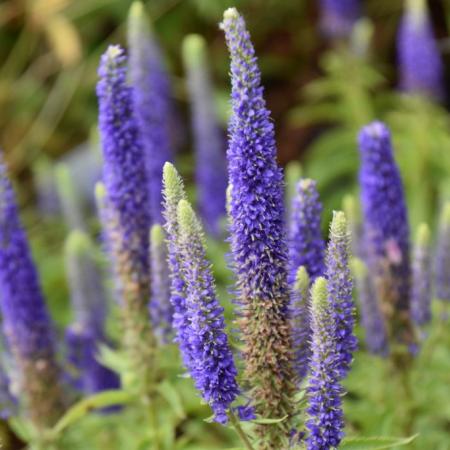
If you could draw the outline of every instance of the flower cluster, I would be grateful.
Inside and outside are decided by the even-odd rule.
[[[164,226],[167,235],[168,257],[170,284],[170,301],[173,308],[172,325],[175,332],[175,341],[179,345],[183,359],[184,366],[188,369],[192,366],[190,345],[187,335],[188,323],[186,315],[186,305],[185,284],[181,274],[180,259],[177,242],[178,230],[177,210],[179,201],[186,199],[186,196],[183,182],[173,165],[167,162],[164,166],[163,171],[163,190],[164,206],[163,213],[165,221]]]
[[[143,146],[133,109],[132,96],[133,90],[127,83],[127,71],[126,60],[123,50],[117,46],[110,46],[102,57],[99,69],[99,81],[97,87],[97,93],[99,104],[99,127],[104,160],[104,171],[103,175],[105,190],[101,205],[102,224],[104,225],[107,244],[113,263],[115,281],[121,306],[123,326],[123,343],[128,352],[136,377],[136,383],[140,384],[143,390],[147,388],[153,373],[152,358],[155,342],[150,326],[148,311],[148,300],[150,296],[149,283],[149,230],[150,226],[149,205]]]
[[[301,179],[298,183],[296,189],[296,194],[292,200],[291,214],[289,226],[289,264],[290,268],[289,279],[291,286],[295,280],[297,271],[300,266],[304,266],[312,282],[316,277],[324,274],[324,255],[325,245],[321,235],[321,220],[322,206],[320,202],[315,181],[308,179]]]
[[[74,320],[66,331],[66,342],[69,362],[78,370],[74,380],[77,387],[84,392],[91,393],[118,387],[118,378],[112,371],[98,362],[98,344],[106,343],[105,332],[105,323],[107,311],[106,294],[102,285],[102,277],[95,260],[94,250],[89,238],[85,233],[75,230],[69,235],[66,245],[66,259],[67,273],[71,296],[72,309],[74,313]]]
[[[293,404],[290,398],[292,391],[291,341],[288,324],[289,296],[286,265],[287,261],[287,248],[284,237],[283,179],[281,171],[276,162],[276,149],[274,135],[274,127],[264,101],[260,75],[254,51],[244,20],[235,9],[226,10],[221,26],[224,31],[231,58],[232,113],[229,125],[229,142],[227,151],[229,174],[229,182],[232,186],[229,205],[232,264],[237,280],[237,295],[240,306],[239,323],[244,344],[243,355],[245,362],[245,378],[250,387],[257,412],[270,417],[282,417],[293,412]],[[275,427],[263,427],[272,447],[282,445],[282,433]]]
[[[307,441],[307,450],[324,450],[338,447],[343,436],[344,420],[343,422],[342,401],[343,389],[339,382],[341,369],[341,357],[337,351],[335,338],[337,331],[336,323],[333,316],[329,301],[329,293],[326,278],[318,277],[311,290],[312,303],[311,310],[312,343],[311,341],[312,353],[310,366],[311,370],[308,385],[309,406],[307,411],[308,417],[306,424],[310,432]]]
[[[407,7],[403,17],[398,35],[398,55],[400,70],[400,87],[405,91],[411,93],[417,93],[425,95],[435,99],[442,99],[444,94],[443,75],[443,64],[436,40],[433,34],[432,27],[428,13],[425,0],[408,0],[406,3]]]
[[[199,212],[205,224],[207,232],[212,235],[218,237],[221,231],[221,220],[225,214],[225,196],[227,181],[224,138],[218,124],[214,108],[213,97],[213,92],[207,60],[206,43],[200,35],[189,35],[183,43],[183,52],[185,64],[187,71],[187,84],[191,101],[193,137],[194,137],[196,161],[196,183],[198,191],[198,200]]]
[[[408,345],[412,344],[413,339],[411,331],[410,318],[410,293],[411,273],[409,253],[409,227],[403,189],[399,171],[393,157],[390,133],[387,127],[381,122],[373,122],[362,129],[359,135],[359,144],[361,160],[359,176],[361,191],[361,199],[363,218],[365,251],[369,269],[374,275],[374,281],[381,309],[389,325],[388,332],[396,340]]]
[[[353,26],[361,13],[361,0],[320,0],[321,12],[321,27],[325,35],[338,38],[342,37],[346,37],[351,33]]]
[[[216,296],[214,282],[209,262],[207,261],[203,233],[199,222],[189,203],[185,200],[180,200],[177,210],[179,252],[181,260],[181,273],[185,282],[187,327],[186,336],[189,342],[189,359],[193,361],[190,371],[197,388],[201,393],[206,402],[210,404],[214,412],[216,421],[220,423],[227,423],[227,411],[239,392],[236,380],[237,373],[225,330],[223,309],[219,304]]]
[[[17,366],[21,371],[21,389],[24,393],[28,411],[30,418],[37,427],[51,426],[63,411],[64,403],[62,392],[60,369],[56,361],[53,326],[46,308],[36,269],[32,260],[26,236],[21,226],[13,191],[6,174],[6,168],[0,160],[0,303],[3,331]]]
[[[349,371],[354,352],[357,348],[357,340],[353,333],[355,318],[355,309],[352,297],[353,284],[349,267],[350,237],[347,228],[347,224],[345,216],[343,212],[339,211],[334,213],[330,229],[330,238],[326,254],[326,277],[328,285],[329,296],[328,300],[331,308],[336,330],[335,339],[336,348],[339,358],[338,368],[341,378],[344,378]]]
[[[165,69],[159,47],[146,19],[141,2],[134,2],[130,10],[128,32],[128,41],[130,53],[129,62],[129,75],[132,86],[132,102],[137,124],[141,138],[147,177],[148,195],[150,206],[150,219],[152,223],[162,223],[162,172],[164,163],[171,160],[173,154],[170,133],[172,113],[171,97],[169,77]]]
[[[370,274],[366,265],[361,259],[355,258],[352,262],[352,267],[355,280],[356,289],[361,311],[361,320],[365,333],[365,340],[367,348],[371,353],[383,356],[387,356],[389,352],[389,345],[386,327],[383,315],[382,315],[378,304],[378,300]]]

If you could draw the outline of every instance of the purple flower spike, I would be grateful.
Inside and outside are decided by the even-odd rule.
[[[225,196],[227,185],[227,178],[225,154],[225,139],[219,127],[213,103],[213,89],[209,70],[206,43],[200,35],[189,35],[183,43],[183,51],[187,75],[187,84],[191,102],[192,124],[196,156],[196,184],[198,188],[198,202],[200,215],[206,227],[206,231],[215,237],[219,237],[221,233],[221,221],[225,215]]]
[[[357,348],[357,341],[356,337],[353,333],[355,318],[355,308],[352,297],[353,283],[349,265],[350,237],[347,226],[347,222],[344,213],[340,211],[334,211],[330,231],[330,238],[326,254],[326,276],[328,284],[329,300],[336,326],[335,344],[340,359],[338,366],[341,378],[345,377],[350,369],[353,355]]]
[[[412,265],[412,273],[411,312],[412,319],[417,325],[422,326],[431,321],[431,305],[432,295],[431,284],[432,272],[430,236],[430,230],[426,224],[421,224],[417,233],[417,240],[414,247]]]
[[[134,374],[142,392],[146,391],[153,375],[153,364],[152,360],[156,341],[151,330],[148,312],[148,302],[150,297],[149,280],[149,234],[150,224],[147,185],[143,148],[132,107],[132,90],[126,83],[127,72],[125,55],[119,46],[110,46],[101,59],[97,89],[99,105],[99,125],[104,163],[104,193],[99,187],[97,194],[102,194],[99,200],[102,224],[106,227],[104,231],[114,270],[114,278],[120,303],[123,323],[123,343],[133,368]]]
[[[177,214],[179,230],[179,240],[181,272],[185,281],[186,303],[186,317],[189,324],[186,337],[189,341],[190,356],[194,363],[190,368],[191,374],[197,388],[206,402],[211,406],[215,416],[215,421],[223,424],[227,422],[227,413],[231,404],[235,399],[239,392],[236,378],[237,372],[225,330],[223,310],[216,297],[215,287],[210,264],[206,258],[206,254],[203,231],[189,203],[185,200],[181,200],[178,205]]]
[[[327,280],[320,276],[315,282],[311,290],[312,305],[311,310],[312,344],[312,354],[310,366],[311,373],[308,381],[308,404],[306,426],[309,430],[309,434],[306,440],[306,450],[330,450],[338,447],[343,437],[344,423],[341,398],[344,392],[339,380],[341,371],[340,364],[341,356],[336,347],[336,326],[333,314],[333,310],[328,300],[329,296],[327,288]]]
[[[80,231],[74,231],[69,235],[66,245],[66,260],[67,272],[71,295],[71,301],[75,319],[66,332],[66,344],[68,348],[68,359],[78,371],[77,387],[84,392],[90,394],[104,390],[116,388],[120,385],[116,374],[98,362],[97,357],[99,344],[107,342],[104,331],[107,305],[106,296],[102,283],[102,278],[95,260],[94,249],[88,236]]]
[[[150,201],[150,216],[152,224],[157,223],[162,224],[162,172],[164,163],[173,159],[172,145],[170,135],[173,116],[172,111],[170,85],[170,80],[163,63],[158,44],[152,33],[141,2],[134,2],[130,10],[128,29],[129,30],[128,41],[130,51],[129,68],[129,76],[133,88],[132,95],[133,105],[142,141],[145,163],[147,172],[149,203]]]
[[[402,183],[398,168],[394,160],[389,129],[382,122],[373,122],[362,129],[359,135],[359,145],[361,162],[359,175],[362,210],[364,221],[364,236],[368,266],[374,277],[380,306],[388,324],[388,334],[393,336],[396,341],[402,342],[409,346],[413,341],[409,312],[410,308],[410,289],[411,273],[409,255],[409,227]]]
[[[310,280],[306,268],[302,265],[297,271],[296,280],[293,289],[291,301],[291,322],[294,356],[294,366],[298,379],[299,384],[307,374],[310,356],[310,339],[311,335],[310,320],[310,309],[309,288]]]
[[[349,36],[355,23],[361,14],[361,0],[321,0],[321,27],[325,35],[332,38],[340,38]]]
[[[356,288],[361,310],[361,319],[365,334],[365,340],[367,348],[371,353],[385,357],[389,355],[389,345],[385,322],[379,307],[378,301],[373,282],[366,266],[362,260],[355,258],[352,262],[352,266],[355,279]]]
[[[291,214],[289,230],[289,264],[290,268],[289,279],[290,285],[294,284],[296,277],[297,271],[300,266],[304,265],[312,282],[318,276],[323,275],[325,269],[324,264],[324,255],[325,245],[321,235],[321,227],[320,227],[322,208],[317,190],[315,181],[308,179],[302,179],[297,183],[296,194],[292,202]]]
[[[173,308],[170,302],[170,280],[168,262],[167,260],[168,254],[164,231],[160,225],[153,225],[150,232],[150,241],[151,279],[152,277],[151,288],[150,313],[155,332],[161,343],[167,343],[172,333],[172,326]]]
[[[435,295],[438,300],[443,301],[450,302],[450,202],[447,202],[444,206],[441,214],[435,251],[434,264],[434,273]]]
[[[189,370],[193,363],[191,359],[191,351],[188,336],[188,330],[189,324],[186,314],[186,301],[185,284],[181,273],[179,248],[178,241],[178,233],[177,208],[180,201],[186,199],[186,195],[183,182],[175,168],[171,163],[166,163],[163,168],[163,187],[164,209],[163,213],[165,219],[164,228],[167,236],[168,256],[168,262],[170,277],[170,301],[173,307],[173,318],[172,323],[175,333],[175,342],[179,344],[184,365]]]
[[[229,143],[227,152],[229,172],[229,182],[232,186],[229,205],[231,244],[234,271],[237,278],[237,294],[241,309],[239,320],[244,345],[245,377],[251,388],[251,393],[257,413],[266,417],[279,418],[291,413],[294,407],[291,397],[294,376],[291,364],[291,341],[288,322],[289,310],[289,290],[287,280],[287,250],[284,233],[284,197],[282,172],[277,165],[274,127],[264,101],[260,75],[253,47],[244,20],[233,7],[225,11],[221,27],[224,31],[231,59],[232,111],[229,127]],[[260,431],[270,448],[284,447],[289,431],[289,423],[285,421],[279,424],[285,433],[275,426],[261,426]]]
[[[55,360],[54,333],[52,324],[48,314],[35,267],[32,260],[25,232],[21,226],[13,191],[6,174],[6,169],[0,159],[0,303],[3,331],[17,367],[21,372],[21,390],[27,414],[38,428],[52,425],[63,412],[64,405],[60,380],[60,370]]]
[[[83,324],[74,322],[66,331],[65,340],[67,348],[67,359],[74,368],[76,372],[71,381],[77,389],[87,394],[92,394],[106,390],[120,388],[120,383],[119,378],[115,372],[99,363],[98,359],[99,353],[98,345],[104,337],[97,334],[93,334],[92,330],[85,328]]]
[[[433,31],[425,0],[408,0],[406,9],[399,29],[397,46],[400,71],[400,85],[401,89],[409,93],[417,93],[425,95],[434,99],[439,100],[444,96],[443,73],[443,63]]]

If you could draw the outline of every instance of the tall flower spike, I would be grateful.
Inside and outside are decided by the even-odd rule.
[[[218,124],[213,101],[213,89],[208,64],[208,58],[206,44],[203,38],[198,35],[190,35],[183,41],[183,50],[184,62],[187,72],[187,83],[191,104],[193,134],[195,143],[196,165],[196,185],[198,189],[198,200],[199,212],[206,227],[206,231],[216,237],[220,236],[221,228],[221,221],[225,214],[225,195],[227,184],[227,179],[225,155],[225,141]]]
[[[326,276],[328,284],[329,300],[336,326],[335,344],[339,358],[339,362],[338,366],[341,378],[346,376],[350,368],[354,352],[357,348],[357,339],[353,332],[355,319],[355,308],[352,297],[353,283],[349,266],[350,238],[344,213],[340,211],[334,211],[330,229],[330,237],[326,254]]]
[[[147,173],[148,187],[150,206],[150,216],[152,223],[162,223],[162,183],[162,173],[164,162],[172,160],[172,146],[170,135],[171,120],[173,120],[169,77],[164,66],[159,46],[144,12],[143,3],[136,1],[131,5],[128,24],[128,43],[130,51],[129,64],[129,76],[133,89],[133,106],[142,139],[144,157]]]
[[[324,255],[325,245],[321,235],[321,219],[322,207],[317,190],[315,181],[308,179],[302,179],[297,183],[296,194],[292,201],[291,214],[289,228],[289,264],[290,268],[289,281],[291,285],[295,282],[296,274],[299,267],[304,265],[312,281],[318,276],[323,275],[325,269],[324,264]]]
[[[437,240],[434,259],[434,273],[435,295],[438,300],[450,302],[450,202],[446,202],[441,213],[439,224]]]
[[[118,380],[116,375],[109,369],[99,363],[97,359],[98,345],[106,342],[104,327],[107,310],[106,295],[101,283],[102,278],[95,260],[94,250],[88,235],[75,229],[69,236],[66,243],[66,267],[70,289],[72,306],[74,314],[74,319],[66,333],[66,343],[68,347],[68,358],[78,371],[78,387],[86,393],[93,393],[118,387]]]
[[[25,233],[21,225],[13,192],[2,161],[0,161],[0,305],[2,316],[2,326],[9,347],[15,360],[15,364],[21,372],[21,391],[25,410],[36,427],[41,428],[54,424],[63,411],[64,407],[61,384],[60,370],[56,362],[53,329],[40,286],[36,269],[33,263]]]
[[[189,324],[186,317],[186,301],[185,286],[181,271],[179,257],[177,208],[180,201],[186,198],[183,182],[172,163],[165,163],[163,170],[163,212],[165,221],[164,228],[167,236],[168,254],[168,261],[170,276],[170,301],[173,307],[173,318],[172,323],[175,333],[175,342],[177,342],[180,348],[184,364],[187,369],[191,368],[192,362],[190,356],[191,354],[187,328]]]
[[[167,260],[168,254],[164,231],[161,225],[153,225],[150,232],[150,256],[152,272],[151,275],[151,289],[150,312],[153,326],[156,334],[161,342],[166,343],[172,332],[172,324],[173,308],[170,302],[170,283],[168,262]]]
[[[378,304],[378,301],[373,283],[367,267],[363,261],[355,257],[352,262],[352,270],[354,275],[357,294],[361,310],[361,320],[365,335],[365,341],[367,348],[371,353],[385,357],[389,352],[389,346],[385,323]]]
[[[320,0],[321,10],[321,29],[326,36],[332,38],[344,38],[350,35],[354,25],[361,13],[361,0]]]
[[[227,411],[239,392],[236,379],[237,373],[225,329],[223,310],[217,299],[211,267],[206,257],[204,237],[201,227],[189,203],[185,200],[180,200],[178,207],[177,215],[179,227],[179,240],[181,269],[186,285],[186,317],[189,324],[187,337],[190,343],[191,356],[195,364],[190,368],[191,374],[197,388],[206,402],[210,405],[215,415],[215,420],[220,423],[227,423]]]
[[[101,201],[102,225],[106,226],[105,234],[114,270],[117,293],[120,299],[123,327],[123,345],[129,356],[138,389],[143,391],[147,389],[153,375],[153,357],[155,340],[151,330],[148,309],[148,302],[150,297],[149,282],[149,224],[147,184],[142,143],[132,109],[132,90],[126,83],[126,61],[123,51],[117,46],[110,46],[102,57],[99,72],[100,79],[97,86],[97,92],[99,103],[99,125],[104,163],[104,178],[105,192]]]
[[[344,393],[339,381],[340,377],[340,357],[336,347],[336,328],[332,308],[328,300],[327,281],[322,277],[318,277],[312,287],[311,292],[312,303],[311,312],[312,342],[311,341],[312,352],[310,367],[311,373],[308,380],[308,404],[306,425],[309,431],[306,443],[307,450],[325,450],[337,448],[343,436],[344,423],[341,398]]]
[[[309,315],[310,315],[309,287],[310,281],[306,268],[302,266],[297,270],[296,280],[294,285],[291,303],[291,319],[292,335],[294,354],[294,366],[299,382],[301,382],[307,374],[310,356],[310,346],[311,328]]]
[[[430,234],[429,227],[425,224],[421,224],[418,229],[416,242],[413,250],[412,269],[411,313],[412,319],[417,325],[422,326],[431,321],[431,307],[432,293],[431,286],[432,270]]]
[[[253,47],[244,20],[233,7],[225,11],[221,26],[224,31],[231,58],[232,112],[229,127],[229,143],[227,152],[229,172],[229,181],[232,186],[230,208],[230,225],[233,268],[237,278],[237,295],[240,306],[239,323],[244,343],[243,354],[245,361],[245,378],[251,389],[251,394],[258,413],[266,417],[279,418],[292,413],[294,407],[292,399],[294,374],[291,363],[291,340],[288,321],[289,291],[287,280],[287,249],[284,237],[284,198],[282,173],[277,165],[273,123],[264,101],[260,75]],[[278,448],[284,445],[284,435],[278,427],[262,425],[259,431],[264,437],[261,448]],[[287,432],[289,427],[288,421],[278,424]]]
[[[362,210],[364,222],[364,237],[369,269],[374,275],[376,289],[381,309],[387,321],[388,333],[395,341],[410,345],[414,344],[410,321],[410,283],[411,275],[409,255],[409,227],[402,183],[399,171],[393,157],[390,132],[386,125],[376,121],[364,127],[359,134],[360,166],[359,176]]]
[[[85,221],[83,217],[83,207],[79,193],[77,191],[77,187],[73,184],[72,176],[67,165],[63,163],[59,163],[55,169],[55,178],[59,201],[62,209],[62,213],[67,226],[71,229],[85,230]]]
[[[402,19],[398,34],[397,43],[400,74],[400,88],[409,93],[419,93],[438,100],[442,98],[444,94],[443,75],[443,63],[433,31],[426,4],[426,0],[406,0],[406,10]]]

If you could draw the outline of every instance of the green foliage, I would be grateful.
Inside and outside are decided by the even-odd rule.
[[[442,197],[448,197],[448,174],[450,170],[450,157],[447,150],[450,145],[449,116],[446,110],[424,98],[411,95],[395,94],[385,89],[385,78],[368,58],[351,53],[348,49],[339,47],[327,53],[320,62],[324,73],[321,78],[311,81],[303,90],[302,103],[290,111],[290,121],[296,126],[328,126],[309,146],[304,166],[306,175],[317,180],[324,199],[325,211],[337,208],[346,192],[355,191],[359,160],[357,148],[357,133],[362,126],[375,119],[385,120],[392,130],[396,158],[401,170],[409,206],[410,218],[413,228],[423,221],[434,224],[436,208]]]

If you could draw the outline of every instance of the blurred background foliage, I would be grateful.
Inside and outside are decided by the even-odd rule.
[[[165,53],[172,78],[180,118],[176,132],[181,148],[176,160],[184,177],[192,181],[191,142],[188,123],[188,106],[181,55],[181,41],[190,32],[200,33],[207,39],[215,84],[217,108],[225,129],[229,107],[228,55],[218,25],[224,9],[235,5],[246,18],[260,62],[267,99],[276,127],[280,163],[284,166],[291,161],[300,161],[303,174],[316,179],[325,205],[324,229],[328,223],[332,209],[340,208],[344,195],[356,191],[358,159],[356,141],[358,129],[373,118],[383,119],[392,127],[397,159],[404,178],[413,227],[423,220],[434,223],[440,202],[450,194],[450,118],[445,104],[436,105],[419,98],[402,96],[397,91],[395,36],[403,5],[403,0],[368,0],[364,2],[367,21],[359,24],[349,45],[339,42],[330,43],[320,33],[318,25],[318,2],[310,0],[152,0],[144,2]],[[3,0],[0,5],[0,142],[19,191],[25,221],[52,313],[61,326],[70,321],[62,248],[67,229],[60,219],[36,212],[36,186],[46,182],[43,168],[96,137],[97,105],[95,94],[96,72],[100,55],[111,42],[125,43],[125,23],[131,0]],[[351,433],[403,435],[410,430],[402,421],[410,404],[397,403],[399,383],[387,387],[379,381],[388,376],[383,362],[359,352],[348,385],[346,408]],[[410,448],[447,450],[450,440],[449,382],[450,336],[434,329],[430,345],[434,347],[419,362],[413,380],[420,385],[414,405],[421,437]],[[183,440],[167,436],[167,448],[201,449],[235,444],[233,435],[226,429],[197,420],[189,421],[189,417],[207,418],[207,409],[200,405],[188,381],[179,379],[181,398],[169,393],[171,408],[161,408],[161,415],[169,414]],[[69,436],[74,442],[70,448],[147,448],[130,445],[132,425],[137,419],[131,415],[101,418],[104,432],[99,433],[98,416],[91,416],[76,432],[84,438]],[[450,0],[431,0],[429,4],[435,29],[445,61],[449,59]],[[209,249],[219,281],[219,291],[225,293],[230,277],[223,256],[225,245],[211,241]],[[92,231],[98,230],[96,220],[91,220]],[[177,377],[178,368],[172,368],[172,376]],[[114,429],[119,419],[124,426]],[[94,444],[86,447],[86,440]]]
[[[259,56],[267,98],[276,126],[281,165],[299,157],[306,167],[306,175],[317,178],[328,206],[336,207],[343,191],[354,186],[356,164],[355,133],[361,125],[375,117],[384,119],[393,127],[400,161],[407,178],[408,193],[412,199],[427,199],[427,206],[436,201],[443,173],[449,164],[443,150],[447,136],[447,115],[416,102],[400,100],[390,89],[396,85],[395,54],[395,35],[402,8],[402,0],[371,0],[365,2],[365,10],[370,21],[355,31],[355,47],[350,51],[342,46],[332,45],[321,36],[318,25],[318,5],[316,1],[270,0],[151,0],[146,6],[166,55],[182,120],[178,132],[184,151],[189,150],[190,142],[186,125],[187,100],[179,45],[186,34],[194,32],[204,35],[210,45],[211,64],[217,88],[217,105],[225,126],[228,109],[228,58],[222,36],[217,26],[224,8],[236,5],[246,17]],[[12,171],[24,184],[31,181],[33,165],[44,156],[54,160],[87,140],[96,121],[95,81],[99,56],[109,42],[125,42],[125,18],[130,4],[129,0],[10,0],[0,3],[0,141]],[[450,15],[450,2],[431,1],[430,5],[434,24],[446,59],[450,45],[445,37]],[[430,210],[413,206],[413,223],[430,216]],[[417,179],[429,180],[432,185],[420,192],[413,189]],[[434,139],[420,138],[420,130],[433,133]],[[33,191],[28,189],[22,191],[26,201],[31,199]]]

